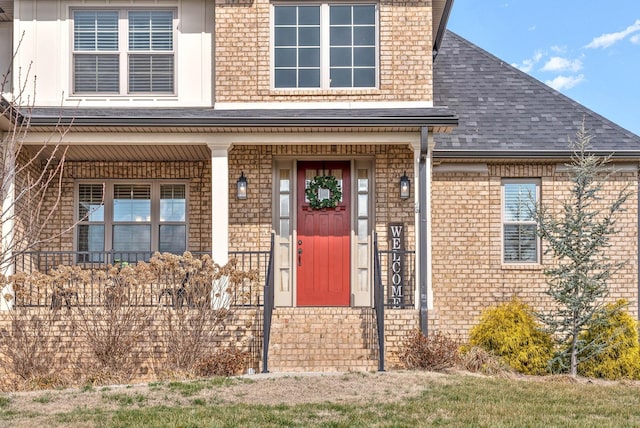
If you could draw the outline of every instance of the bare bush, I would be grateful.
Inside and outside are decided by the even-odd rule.
[[[27,144],[27,137],[31,129],[31,117],[35,103],[36,80],[32,73],[31,66],[25,69],[13,70],[18,74],[13,87],[9,83],[8,78],[12,69],[3,74],[0,83],[0,118],[6,119],[4,127],[0,127],[0,235],[0,273],[4,274],[11,273],[13,258],[23,252],[35,249],[41,244],[55,239],[70,230],[72,225],[56,233],[47,228],[50,221],[58,212],[62,194],[62,178],[68,146],[64,145],[63,141],[71,126],[58,123],[50,133],[35,144]],[[21,37],[17,42],[11,66],[22,42]],[[5,293],[13,294],[11,288],[6,288]]]
[[[201,259],[193,258],[188,252],[182,258],[168,254],[156,255],[150,262],[150,266],[154,269],[161,280],[161,293],[172,297],[171,304],[161,305],[161,316],[163,327],[160,333],[159,340],[166,355],[164,371],[193,372],[195,365],[214,349],[221,340],[222,332],[231,314],[234,297],[238,295],[237,288],[246,281],[257,281],[257,272],[240,272],[236,267],[236,261],[232,260],[224,266],[216,265],[207,255]]]
[[[481,347],[476,346],[472,346],[462,351],[460,357],[460,366],[465,370],[476,373],[481,373],[487,375],[492,375],[508,373],[513,371],[504,361],[503,359],[488,351]]]
[[[149,352],[147,339],[153,319],[153,308],[137,305],[135,297],[141,293],[140,286],[146,283],[147,276],[145,271],[146,265],[142,264],[134,268],[130,266],[111,266],[106,276],[105,295],[102,305],[73,307],[73,324],[86,345],[91,358],[86,366],[90,370],[85,370],[89,383],[105,379],[124,381],[129,380],[137,374]],[[92,274],[89,270],[84,274]]]
[[[458,342],[443,333],[437,332],[425,337],[419,330],[414,330],[408,336],[400,348],[399,358],[406,368],[413,369],[422,369],[438,371],[453,367],[457,364],[459,359]]]
[[[229,347],[218,350],[207,356],[205,356],[198,360],[194,368],[195,373],[199,376],[230,376],[243,374],[247,366],[247,360],[249,356],[249,352],[241,351],[233,347]]]
[[[221,342],[228,346],[242,342],[250,325],[238,326],[232,316],[235,297],[244,295],[237,289],[244,289],[248,282],[253,290],[257,289],[257,272],[243,272],[237,269],[235,259],[224,266],[215,265],[208,255],[199,260],[187,252],[183,255],[157,254],[147,263],[140,262],[133,266],[123,263],[88,271],[79,267],[59,266],[47,275],[40,273],[15,275],[11,277],[18,297],[38,302],[40,308],[35,316],[32,309],[21,306],[7,315],[15,318],[10,329],[3,330],[0,342],[5,359],[11,363],[2,369],[17,374],[23,382],[32,381],[37,386],[59,386],[67,377],[83,383],[125,382],[149,373],[142,370],[155,369],[160,376],[169,373],[190,376],[207,372],[222,374],[242,371],[247,364],[248,353],[224,348],[218,352]]]
[[[49,311],[42,311],[36,314],[17,311],[12,311],[5,314],[9,319],[6,328],[0,329],[0,358],[3,362],[2,366],[5,372],[13,374],[13,384],[0,385],[5,388],[18,389],[45,389],[70,385],[74,369],[77,362],[77,355],[67,352],[68,343],[60,340],[60,332],[72,327],[56,313]]]

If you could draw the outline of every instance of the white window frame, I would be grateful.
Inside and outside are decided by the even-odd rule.
[[[521,220],[508,220],[506,217],[506,196],[505,185],[512,184],[524,184],[535,185],[535,203],[538,204],[541,199],[541,180],[538,178],[503,178],[501,184],[501,244],[502,264],[539,264],[541,261],[541,240],[536,233],[535,242],[535,260],[515,259],[517,260],[507,260],[505,250],[506,244],[505,227],[508,225],[537,226],[535,219]]]
[[[271,6],[270,21],[270,73],[271,89],[279,91],[338,91],[342,90],[357,91],[361,90],[365,91],[378,88],[380,79],[380,23],[379,2],[375,1],[333,2],[320,2],[314,3],[292,2],[272,2]],[[279,6],[320,6],[320,87],[276,87],[275,78],[275,8]],[[330,70],[330,50],[331,46],[330,41],[330,6],[334,5],[343,6],[348,6],[371,5],[375,7],[375,63],[374,67],[375,75],[373,86],[361,87],[357,86],[341,87],[331,87]],[[353,64],[351,68],[357,68]]]
[[[70,42],[71,46],[70,71],[70,82],[71,94],[75,96],[101,96],[118,97],[127,96],[142,97],[175,96],[177,92],[177,42],[178,38],[177,25],[177,9],[169,7],[127,8],[101,8],[97,7],[79,8],[70,9]],[[75,44],[76,36],[74,22],[76,12],[118,12],[118,49],[113,51],[103,51],[97,50],[93,51],[75,50]],[[173,16],[172,21],[172,50],[130,50],[129,43],[129,12],[163,12],[171,12]],[[119,92],[76,91],[75,58],[84,54],[91,55],[117,55],[119,59]],[[130,68],[128,59],[134,55],[166,55],[172,57],[173,65],[173,74],[172,91],[140,91],[132,92],[129,87]]]
[[[104,253],[113,251],[113,224],[149,224],[151,228],[150,252],[152,253],[159,250],[160,230],[161,225],[185,225],[185,250],[189,249],[189,182],[185,180],[119,180],[79,180],[75,183],[74,214],[76,225],[74,229],[74,250],[78,251],[78,225],[95,225],[100,224],[104,225]],[[125,185],[138,185],[151,186],[151,216],[150,221],[137,222],[114,222],[114,188],[116,184]],[[166,185],[182,185],[185,189],[185,222],[168,221],[160,222],[160,187]],[[103,210],[104,214],[103,221],[93,222],[86,221],[79,218],[78,208],[80,201],[79,189],[82,184],[98,184],[103,185]],[[129,250],[116,250],[124,253]]]

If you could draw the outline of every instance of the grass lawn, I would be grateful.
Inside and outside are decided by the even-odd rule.
[[[221,399],[215,392],[234,387],[234,383],[209,382],[192,387],[186,381],[183,387],[173,383],[157,383],[143,391],[97,389],[87,392],[77,392],[78,406],[72,410],[59,412],[38,411],[38,406],[51,406],[65,397],[56,397],[56,392],[40,392],[29,399],[33,404],[26,413],[15,408],[18,398],[4,394],[0,400],[0,426],[199,427],[348,427],[485,426],[489,427],[512,426],[547,426],[603,427],[640,426],[640,385],[633,383],[600,383],[527,380],[481,377],[461,374],[443,375],[422,379],[417,393],[397,399],[394,395],[397,382],[385,389],[385,377],[375,374],[334,379],[329,385],[335,389],[349,382],[363,382],[368,390],[370,385],[381,383],[375,396],[367,397],[354,396],[353,400],[332,401],[332,390],[323,391],[328,399],[296,404],[253,404],[244,402],[238,392],[238,399]],[[240,383],[243,388],[257,388],[265,394],[273,393],[284,380],[272,379]],[[305,378],[290,379],[293,403],[296,386],[302,395],[307,387]],[[102,401],[81,404],[83,394],[98,394]],[[409,371],[403,382],[411,382],[412,375]]]

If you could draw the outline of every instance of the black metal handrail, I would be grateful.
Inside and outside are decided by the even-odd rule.
[[[272,316],[274,305],[274,240],[275,238],[273,233],[271,236],[271,249],[270,247],[268,266],[265,281],[264,291],[263,322],[263,358],[262,373],[268,373],[268,353],[269,347]]]
[[[378,245],[377,232],[374,236],[374,307],[376,315],[376,319],[378,340],[378,346],[379,350],[378,354],[379,358],[378,371],[385,371],[384,366],[385,359],[384,328],[384,292],[381,273],[380,254],[378,250]]]

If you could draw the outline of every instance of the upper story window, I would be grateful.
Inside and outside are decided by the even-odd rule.
[[[502,181],[503,195],[503,259],[505,263],[535,263],[539,262],[540,247],[535,216],[536,205],[539,201],[539,181],[528,179],[511,179]]]
[[[125,94],[174,93],[175,58],[173,25],[174,13],[170,10],[132,10],[128,11],[100,10],[74,10],[73,15],[73,93]]]
[[[377,83],[377,6],[373,4],[341,4],[301,5],[274,5],[273,10],[273,79],[275,88],[374,88]]]

